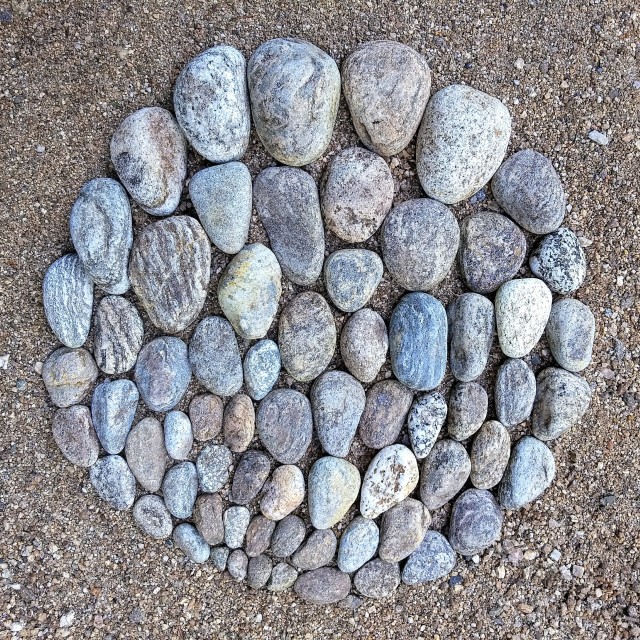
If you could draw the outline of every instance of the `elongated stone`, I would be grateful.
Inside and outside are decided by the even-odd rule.
[[[199,454],[197,458],[196,465],[198,475],[199,485],[202,491],[206,493],[213,493],[221,489],[227,482],[229,478],[233,462],[233,457],[231,451],[226,447],[222,445],[207,445]]]
[[[302,573],[297,579],[294,585],[294,590],[297,595],[304,600],[317,605],[323,605],[335,603],[345,598],[349,593],[351,586],[351,581],[349,575],[338,570],[328,567],[324,567],[319,569]]]
[[[245,536],[250,520],[250,512],[245,506],[230,506],[224,513],[223,517],[225,537],[225,545],[231,549],[236,549],[242,547],[244,542]]]
[[[189,417],[191,422],[194,438],[199,441],[206,441],[211,439],[219,433],[222,427],[223,419],[223,403],[221,398],[213,394],[201,394],[192,399],[189,406]]]
[[[407,426],[413,452],[418,460],[425,458],[431,450],[445,422],[448,410],[447,405],[442,395],[436,391],[421,396],[414,401],[408,415]]]
[[[534,373],[523,360],[515,359],[507,359],[499,367],[496,378],[494,397],[496,413],[499,421],[508,428],[526,421],[531,414],[536,393],[536,381]]]
[[[545,332],[550,349],[554,358],[561,367],[572,372],[579,372],[586,368],[591,361],[595,331],[595,317],[587,305],[575,299],[562,299],[553,304],[549,320]]]
[[[207,543],[211,545],[216,545],[222,543],[224,539],[224,531],[223,516],[224,506],[223,501],[219,494],[206,494],[198,496],[194,506],[193,517],[194,522],[199,532]]]
[[[277,523],[271,541],[271,550],[273,555],[277,557],[288,557],[293,555],[303,542],[306,534],[306,528],[302,519],[295,515],[288,515]]]
[[[227,569],[232,578],[240,583],[246,578],[248,566],[248,558],[242,549],[234,549],[229,555],[227,562]]]
[[[404,559],[414,552],[421,543],[431,522],[431,517],[425,506],[418,500],[407,498],[391,508],[383,514],[380,529],[380,545],[377,553],[381,559],[389,563],[398,562]]]
[[[192,524],[188,523],[181,523],[173,530],[173,539],[175,546],[181,550],[190,561],[199,564],[206,562],[209,558],[210,552],[210,547]]]
[[[261,490],[270,472],[270,459],[265,453],[251,450],[243,454],[235,470],[231,488],[231,500],[236,503],[243,505],[247,504],[257,496]]]
[[[473,382],[463,383],[457,382],[452,389],[449,397],[448,418],[448,432],[450,437],[455,440],[462,441],[472,436],[482,425],[486,419],[488,407],[488,399],[487,392],[480,384]]]
[[[102,445],[107,453],[114,454],[120,453],[124,449],[126,440],[132,425],[138,405],[139,394],[135,384],[126,379],[111,381],[106,381],[97,386],[94,392],[91,408],[94,427]]]
[[[193,433],[191,423],[187,415],[181,411],[171,411],[165,416],[164,425],[164,430],[165,444],[168,455],[175,460],[183,460],[189,457],[193,444]]]
[[[363,383],[373,382],[385,361],[388,349],[388,338],[386,325],[382,317],[376,312],[371,309],[365,308],[357,311],[351,315],[343,327],[340,339],[340,351],[344,364],[350,372]]]
[[[184,461],[172,467],[166,472],[162,485],[162,491],[166,507],[174,517],[181,519],[186,519],[191,517],[196,499],[198,488],[198,476],[195,465],[192,462]]]
[[[298,507],[304,499],[305,493],[305,481],[301,470],[293,465],[283,465],[274,470],[269,480],[265,483],[260,501],[260,509],[263,515],[272,520],[278,521],[283,519]]]
[[[510,437],[508,431],[499,421],[488,421],[481,428],[474,439],[470,455],[471,465],[471,482],[477,489],[490,489],[499,483],[504,473],[510,457]]]
[[[273,532],[276,526],[274,522],[261,515],[256,515],[250,522],[246,532],[245,551],[250,558],[258,556],[268,550]]]
[[[91,414],[87,406],[75,405],[70,407],[58,409],[53,417],[52,430],[54,439],[66,459],[73,464],[83,467],[91,467],[98,458],[100,447],[99,442],[92,423]]]
[[[224,438],[225,444],[229,449],[235,453],[240,453],[246,450],[250,444],[253,438],[255,430],[255,412],[253,404],[249,396],[242,394],[236,394],[228,402],[224,412]]]
[[[159,421],[152,417],[147,417],[134,426],[129,433],[125,447],[125,453],[128,465],[139,483],[146,490],[150,492],[157,492],[161,487],[165,473],[167,453],[164,442],[163,428]]]
[[[253,557],[249,557],[247,572],[247,582],[248,586],[254,589],[261,589],[266,586],[271,574],[273,565],[271,559],[267,556],[263,554]]]
[[[361,516],[356,516],[347,526],[341,536],[338,551],[338,566],[341,571],[348,573],[356,571],[376,555],[380,535],[378,527],[373,520],[367,519]]]
[[[156,539],[165,539],[172,535],[173,527],[173,523],[170,515],[161,497],[154,495],[143,495],[136,502],[133,509],[133,516],[134,520],[140,529],[146,534]]]
[[[98,370],[90,353],[84,349],[72,349],[63,347],[53,352],[44,363],[42,371],[42,380],[53,404],[63,408],[77,404],[83,399],[95,381],[98,375]]]
[[[223,572],[227,567],[227,562],[230,554],[230,550],[226,546],[212,547],[210,553],[210,558],[214,566],[219,572]]]
[[[424,505],[431,510],[437,509],[444,505],[459,492],[469,477],[471,468],[469,456],[464,446],[458,442],[452,440],[442,439],[435,444],[423,464],[421,473],[420,490],[420,497]]]
[[[246,353],[243,365],[244,380],[248,395],[254,400],[259,401],[268,394],[276,383],[281,370],[281,361],[279,347],[273,340],[263,339],[252,346]]]
[[[97,460],[89,469],[89,477],[94,488],[100,497],[114,508],[118,510],[125,510],[131,508],[135,499],[136,484],[135,479],[124,459],[117,455],[108,455]]]
[[[314,530],[305,542],[292,557],[292,563],[300,569],[307,570],[314,570],[331,563],[334,557],[337,546],[337,540],[335,534],[329,529],[324,530]]]
[[[498,504],[493,496],[489,491],[477,489],[469,489],[458,497],[452,508],[449,529],[449,542],[454,550],[464,556],[472,556],[479,553],[497,541],[500,537],[503,521],[503,514]]]
[[[436,531],[428,531],[424,537],[419,547],[409,556],[402,573],[402,580],[405,584],[412,585],[438,580],[451,572],[456,563],[456,555],[446,538]]]

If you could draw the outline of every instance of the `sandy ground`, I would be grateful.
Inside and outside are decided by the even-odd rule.
[[[254,0],[230,2],[50,2],[0,0],[0,311],[0,355],[9,354],[8,366],[0,371],[0,637],[190,638],[199,637],[244,638],[624,638],[640,636],[640,460],[638,456],[640,323],[638,199],[640,195],[640,17],[633,2],[458,2],[289,2]],[[341,60],[359,41],[395,37],[424,53],[433,71],[435,89],[460,80],[504,99],[513,116],[512,151],[530,146],[550,156],[560,171],[572,208],[565,222],[586,240],[589,265],[588,279],[578,295],[595,311],[598,333],[593,363],[585,374],[595,390],[591,409],[580,427],[552,444],[559,468],[555,485],[531,508],[507,515],[503,542],[485,554],[478,565],[458,562],[459,585],[446,580],[418,588],[401,587],[389,602],[366,601],[358,610],[311,607],[292,596],[256,593],[217,574],[212,566],[194,567],[168,546],[144,539],[128,513],[117,513],[98,501],[84,471],[69,465],[57,450],[49,430],[53,409],[35,369],[57,345],[43,318],[41,280],[49,263],[70,249],[67,214],[81,184],[92,177],[113,174],[108,158],[108,140],[119,120],[145,104],[170,106],[172,84],[185,61],[212,44],[230,43],[248,55],[267,38],[291,35],[307,38]],[[399,201],[418,193],[411,147],[394,165]],[[357,142],[343,101],[331,151]],[[254,136],[248,154],[253,174],[270,163]],[[374,305],[385,313],[399,293],[386,279]],[[461,287],[455,272],[438,293],[445,300]],[[609,146],[598,146],[586,137],[592,128],[609,135]],[[458,216],[480,207],[477,203],[454,207]],[[326,163],[326,157],[309,168],[317,178]],[[549,358],[543,344],[537,357],[540,365]],[[555,548],[562,554],[556,563],[548,557]],[[136,225],[148,219],[137,210]]]

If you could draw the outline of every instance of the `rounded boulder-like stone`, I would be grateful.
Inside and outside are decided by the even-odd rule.
[[[497,541],[500,537],[503,521],[503,514],[493,495],[489,491],[478,489],[469,489],[458,497],[452,508],[449,529],[449,543],[456,552],[464,556],[472,556],[478,554]]]
[[[247,449],[253,438],[255,430],[255,412],[253,404],[249,396],[242,394],[237,394],[230,399],[225,408],[224,415],[224,440],[229,449],[235,453],[241,453]]]
[[[431,516],[425,506],[418,500],[407,498],[384,513],[382,517],[380,531],[380,545],[377,553],[381,559],[389,563],[398,562],[404,559],[416,550],[422,541],[431,523]]]
[[[329,529],[324,530],[314,530],[303,545],[296,551],[291,560],[294,565],[300,569],[305,570],[314,570],[327,565],[333,561],[337,546],[337,540],[335,534]]]
[[[283,465],[275,469],[268,481],[264,485],[260,502],[260,509],[263,515],[272,520],[278,521],[287,516],[301,504],[305,496],[305,481],[301,470],[293,465]]]
[[[471,465],[468,453],[463,445],[453,440],[443,439],[435,444],[423,464],[421,472],[420,491],[420,498],[425,507],[430,510],[439,509],[456,495],[464,485],[469,477],[471,469]]]
[[[193,435],[191,423],[187,415],[181,411],[171,411],[165,416],[164,423],[164,428],[165,444],[168,455],[175,460],[184,460],[189,457],[193,444]]]
[[[274,521],[268,519],[262,515],[256,515],[250,522],[246,532],[245,541],[245,551],[250,558],[258,556],[268,550],[273,532],[276,526]]]
[[[242,455],[235,470],[231,488],[231,501],[243,505],[249,504],[260,492],[270,472],[270,461],[268,456],[264,453],[257,451],[248,451]]]
[[[378,527],[374,521],[358,515],[347,525],[340,538],[337,563],[340,570],[346,573],[351,573],[356,571],[375,556],[378,546],[380,535]]]
[[[222,498],[217,494],[205,494],[199,496],[196,501],[193,512],[193,521],[199,532],[207,543],[211,545],[217,545],[223,542],[224,538],[224,525],[223,520],[224,504]]]
[[[135,522],[142,531],[149,536],[156,539],[165,539],[171,536],[173,529],[173,523],[170,515],[161,497],[147,494],[140,497],[133,507],[133,517]]]
[[[90,467],[95,463],[99,455],[100,447],[98,439],[94,429],[89,408],[81,405],[75,405],[67,408],[61,408],[56,411],[52,424],[53,437],[57,445],[66,459],[73,464],[83,467]]]
[[[494,396],[496,414],[499,421],[508,428],[526,421],[531,414],[536,393],[536,381],[534,373],[523,360],[515,359],[507,359],[500,365],[496,377]]]
[[[248,586],[254,589],[262,589],[268,583],[272,570],[272,560],[267,556],[263,554],[253,557],[249,556],[249,559],[247,571],[247,582]]]
[[[288,515],[277,523],[271,539],[271,552],[276,557],[288,557],[293,555],[303,542],[306,534],[306,528],[302,519],[295,515]]]
[[[191,517],[196,499],[198,490],[198,476],[196,467],[192,462],[184,461],[167,470],[162,483],[162,491],[166,507],[173,516],[179,519],[187,519]]]
[[[116,454],[123,450],[134,419],[138,404],[139,394],[135,384],[126,379],[111,381],[106,381],[97,386],[94,392],[91,407],[93,424],[102,445],[107,453]]]
[[[246,532],[249,525],[251,516],[249,510],[243,506],[230,506],[224,513],[223,519],[224,527],[224,540],[227,547],[231,549],[239,548],[243,546]]]
[[[354,585],[358,592],[369,598],[376,599],[386,598],[392,595],[399,585],[401,581],[400,569],[398,564],[386,562],[378,558],[368,561],[354,576]]]
[[[131,508],[134,503],[136,490],[136,481],[127,464],[123,458],[117,455],[108,455],[97,460],[89,469],[90,480],[98,495],[111,506],[118,510],[125,510]]]
[[[349,575],[333,568],[325,567],[319,569],[302,573],[297,579],[294,585],[294,592],[302,599],[315,605],[324,605],[336,603],[343,599],[348,595],[351,588],[351,581]]]
[[[418,460],[425,458],[431,450],[445,422],[448,410],[446,402],[441,394],[437,392],[431,392],[421,396],[414,401],[408,415],[407,424],[410,441],[413,451]]]
[[[199,454],[197,458],[196,465],[200,489],[206,493],[213,493],[219,490],[228,482],[233,462],[233,456],[230,450],[226,447],[222,445],[207,445]]]
[[[157,492],[161,487],[165,473],[167,452],[165,447],[163,429],[159,421],[152,417],[147,417],[134,426],[129,433],[125,447],[125,453],[128,465],[139,483],[146,491]]]
[[[262,399],[270,392],[277,381],[281,370],[281,361],[279,347],[273,340],[263,339],[252,346],[246,353],[243,365],[244,379],[247,392],[252,399],[258,401]]]
[[[510,436],[506,428],[499,421],[488,421],[481,428],[474,439],[470,455],[471,465],[471,472],[470,476],[472,484],[479,489],[490,489],[497,485],[502,478],[510,457]]]
[[[85,396],[95,381],[98,375],[98,370],[91,354],[84,349],[74,349],[63,347],[53,352],[47,359],[43,365],[42,372],[42,380],[53,404],[58,407],[65,408],[79,403]]]
[[[408,585],[414,585],[437,580],[449,574],[456,565],[456,555],[446,538],[441,534],[435,531],[428,531],[417,549],[409,556],[402,573],[402,582]]]
[[[591,362],[595,330],[595,317],[587,305],[575,299],[563,299],[553,304],[545,332],[551,353],[558,364],[563,368],[572,372],[579,372],[585,369]]]
[[[480,384],[473,382],[464,383],[458,382],[453,387],[450,394],[448,412],[448,435],[455,440],[462,441],[472,436],[482,425],[486,419],[488,407],[488,399],[487,392]]]
[[[223,403],[221,398],[213,394],[201,394],[192,399],[189,406],[189,417],[191,422],[193,434],[195,439],[200,442],[209,440],[216,436],[222,428],[223,416]]]
[[[376,312],[371,309],[365,308],[357,311],[349,317],[342,329],[340,340],[340,354],[347,369],[359,380],[364,383],[372,382],[376,377],[385,361],[388,349],[388,338],[386,325],[382,317]]]
[[[210,547],[192,524],[188,523],[181,523],[173,530],[173,541],[176,547],[180,549],[190,561],[200,564],[205,562],[209,559],[210,551]]]
[[[229,554],[227,562],[227,569],[232,578],[240,583],[246,578],[248,566],[248,558],[244,551],[240,549],[235,549]]]
[[[273,567],[269,581],[266,589],[272,592],[278,592],[287,590],[293,586],[298,576],[297,570],[290,565],[284,562],[280,562]]]

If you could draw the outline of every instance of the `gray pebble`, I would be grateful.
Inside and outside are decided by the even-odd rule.
[[[206,562],[209,558],[210,552],[210,547],[192,524],[186,523],[181,523],[173,530],[173,542],[185,555],[191,561],[198,564]]]
[[[327,565],[332,562],[337,548],[337,540],[335,534],[329,529],[322,530],[314,530],[302,546],[296,552],[292,558],[292,563],[300,569],[307,570],[313,570]]]
[[[357,570],[374,557],[378,548],[380,533],[378,527],[374,521],[358,515],[347,525],[340,538],[337,563],[340,570],[346,573],[351,573]]]
[[[493,495],[489,491],[478,489],[468,489],[458,497],[452,508],[449,529],[449,542],[454,550],[462,556],[472,556],[478,554],[497,541],[500,537],[503,521],[503,514]]]
[[[186,519],[191,517],[196,499],[198,490],[198,474],[195,466],[192,462],[186,461],[177,464],[166,472],[162,485],[162,491],[166,507],[174,517],[181,519]]]
[[[83,399],[95,381],[98,375],[98,370],[90,353],[84,349],[72,349],[63,347],[53,352],[47,359],[43,365],[42,372],[42,379],[53,404],[59,407],[68,407],[78,403]]]
[[[230,550],[224,546],[219,546],[211,549],[210,554],[210,558],[216,569],[221,572],[227,568],[227,562],[230,554]]]
[[[117,454],[123,450],[137,410],[139,394],[135,384],[126,378],[113,381],[106,381],[98,385],[94,392],[91,407],[93,424],[99,439],[104,449],[111,454]]]
[[[138,499],[133,508],[133,516],[134,520],[140,529],[146,534],[155,539],[165,539],[172,535],[173,525],[171,517],[161,497],[154,495],[143,495]]]
[[[223,519],[224,525],[224,539],[226,546],[232,549],[236,549],[242,547],[244,542],[245,536],[250,520],[250,512],[245,506],[231,506],[224,513]]]
[[[258,555],[257,557],[249,557],[247,573],[247,585],[254,589],[262,589],[267,585],[272,571],[272,562],[270,558],[265,555]]]
[[[277,523],[271,539],[271,551],[274,556],[283,558],[291,556],[295,553],[302,543],[306,535],[306,528],[302,519],[295,515],[288,515]]]
[[[408,414],[407,425],[409,437],[414,454],[418,460],[425,458],[431,450],[446,421],[447,411],[447,405],[442,395],[436,391],[422,395],[415,399]]]
[[[274,592],[284,591],[292,587],[298,577],[298,573],[295,568],[284,562],[280,562],[273,567],[269,581],[267,586],[267,590]]]
[[[243,452],[247,449],[253,438],[255,430],[255,412],[253,404],[249,396],[242,394],[237,394],[230,399],[225,408],[224,413],[224,426],[223,431],[225,444],[229,449],[235,453],[239,453]]]
[[[405,584],[412,585],[438,580],[451,572],[456,565],[456,555],[446,538],[436,531],[428,531],[418,548],[409,556],[402,573],[402,580]]]
[[[355,611],[364,604],[364,599],[354,594],[349,594],[338,603],[337,606],[342,609],[353,611]]]
[[[248,451],[242,455],[235,470],[231,490],[231,500],[236,503],[246,505],[257,496],[265,482],[269,474],[270,468],[270,461],[267,455],[258,451]]]
[[[164,423],[164,429],[165,445],[168,455],[175,460],[184,460],[189,457],[193,444],[193,434],[190,419],[183,411],[171,411],[165,416]]]
[[[387,598],[392,595],[399,585],[401,581],[400,569],[398,563],[390,563],[377,558],[368,562],[358,571],[354,577],[354,585],[358,592],[367,597],[375,599]]]
[[[420,497],[424,505],[430,510],[438,509],[452,499],[464,485],[469,477],[471,469],[470,459],[464,446],[458,442],[452,440],[444,439],[437,442],[425,460],[421,470]]]
[[[232,578],[237,581],[240,582],[246,578],[248,565],[248,558],[242,549],[235,549],[229,554],[227,562],[227,569]]]
[[[201,442],[209,440],[216,436],[222,428],[223,416],[223,403],[221,398],[213,394],[201,394],[192,399],[189,406],[189,417],[191,422],[193,434],[196,440]]]
[[[345,598],[349,593],[351,586],[351,581],[349,575],[333,568],[324,567],[316,570],[303,573],[298,577],[294,585],[294,590],[297,595],[304,600],[313,604],[320,605],[333,604]]]
[[[326,260],[324,266],[324,276],[326,289],[330,299],[341,310],[345,312],[354,312],[363,307],[370,299],[382,278],[383,272],[383,262],[375,252],[365,249],[343,249],[333,252]]]
[[[97,460],[89,469],[89,474],[92,485],[100,497],[114,508],[120,510],[125,510],[131,508],[135,500],[136,486],[136,481],[127,464],[123,458],[117,455],[108,455]]]
[[[470,476],[472,484],[479,489],[490,489],[497,485],[501,480],[508,463],[510,455],[510,436],[506,428],[499,421],[488,421],[481,428],[474,439],[470,455],[471,465],[471,472]]]
[[[350,372],[363,383],[373,382],[385,361],[388,349],[388,337],[385,322],[379,314],[371,309],[366,308],[357,311],[349,317],[342,329],[340,340],[340,353],[345,365]]]
[[[282,519],[300,506],[305,498],[305,481],[301,470],[293,465],[284,465],[276,468],[264,486],[260,501],[260,509],[263,515],[272,520],[277,521]]]
[[[197,458],[196,465],[200,489],[206,493],[213,493],[219,490],[228,482],[233,461],[233,457],[231,452],[225,445],[208,445],[201,450]]]
[[[210,545],[217,545],[223,542],[224,538],[223,508],[223,501],[219,494],[205,494],[199,496],[196,501],[193,512],[193,517],[194,523],[204,540]]]
[[[87,406],[75,405],[70,407],[57,409],[52,422],[53,438],[66,459],[73,464],[83,467],[91,467],[98,458],[100,447],[93,425],[90,411]]]
[[[157,492],[161,487],[165,473],[167,453],[165,447],[163,429],[159,421],[152,417],[147,417],[134,426],[129,433],[126,442],[125,453],[129,467],[139,483],[146,490],[150,492]]]
[[[421,543],[431,523],[431,516],[425,506],[418,500],[407,498],[391,508],[383,514],[380,527],[380,545],[377,553],[381,559],[389,563],[398,562],[409,556]]]
[[[553,304],[550,316],[545,331],[550,350],[557,363],[566,370],[573,372],[579,372],[586,368],[591,362],[595,330],[595,317],[587,305],[575,299],[562,299]]]
[[[453,387],[450,393],[448,411],[448,435],[455,440],[462,441],[472,436],[482,425],[486,419],[488,407],[488,399],[487,392],[480,384],[473,382],[458,382]]]
[[[247,529],[245,539],[245,551],[250,558],[256,557],[268,550],[270,545],[272,535],[276,526],[274,522],[261,515],[256,515],[250,522]]]
[[[277,345],[273,340],[263,339],[252,346],[246,353],[243,366],[245,386],[248,394],[253,400],[259,401],[268,394],[276,383],[280,373],[281,365],[280,353]]]
[[[536,382],[534,373],[524,361],[519,359],[507,359],[500,365],[496,377],[494,397],[496,413],[498,420],[507,427],[511,427],[528,420],[531,413],[536,392]]]

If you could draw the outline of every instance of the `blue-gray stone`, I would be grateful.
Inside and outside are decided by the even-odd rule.
[[[89,469],[89,474],[91,482],[99,496],[117,510],[128,510],[134,504],[136,489],[136,481],[125,460],[117,455],[108,455],[97,460]]]
[[[237,581],[240,582],[244,580],[247,574],[248,562],[248,558],[244,551],[240,549],[235,549],[230,554],[227,560],[227,569],[232,578]]]
[[[367,597],[374,599],[386,598],[392,595],[399,585],[401,581],[401,576],[398,563],[390,563],[377,558],[368,562],[358,571],[354,577],[354,585],[358,592]]]
[[[186,414],[181,411],[171,411],[165,416],[164,425],[164,434],[166,451],[169,456],[175,460],[183,460],[188,458],[193,444],[193,435],[191,422]]]
[[[104,449],[111,454],[117,454],[123,450],[136,413],[139,397],[138,389],[134,383],[126,379],[111,381],[106,381],[97,386],[94,392],[91,408],[94,427]]]
[[[496,414],[499,421],[508,428],[526,421],[531,413],[536,393],[536,381],[534,373],[523,360],[509,358],[500,365],[496,377],[494,396]]]
[[[456,555],[449,543],[443,535],[435,531],[427,531],[419,547],[409,556],[402,573],[402,580],[405,584],[414,585],[437,580],[451,572],[456,563]]]
[[[348,573],[356,571],[375,556],[378,546],[380,534],[378,527],[374,521],[358,515],[352,520],[345,529],[341,536],[338,551],[338,566],[341,571]]]
[[[166,507],[162,498],[156,495],[147,494],[140,497],[133,508],[133,517],[135,522],[142,531],[151,537],[158,539],[166,539],[171,535],[173,528],[171,516]]]
[[[171,468],[166,472],[162,485],[162,491],[166,507],[173,516],[180,519],[186,519],[191,517],[196,499],[198,490],[198,476],[196,467],[192,462],[184,461]]]
[[[210,558],[216,569],[221,572],[225,570],[227,566],[227,561],[229,557],[230,551],[226,546],[220,546],[211,549],[210,554]]]
[[[306,528],[304,522],[300,517],[291,514],[285,517],[277,523],[273,534],[271,538],[271,551],[274,556],[279,557],[288,557],[294,554],[303,542],[306,534]]]
[[[190,560],[195,563],[204,563],[209,559],[210,551],[210,547],[193,525],[189,523],[181,523],[174,529],[173,536],[174,543],[185,555]]]
[[[553,304],[545,332],[551,353],[560,366],[572,372],[579,372],[586,368],[591,361],[595,331],[595,318],[587,305],[575,299],[563,299]]]
[[[468,489],[458,497],[452,508],[449,529],[449,542],[452,548],[462,556],[472,556],[481,552],[500,538],[503,521],[503,514],[493,495],[488,490],[474,489]]]
[[[268,591],[277,592],[286,590],[293,586],[298,576],[298,571],[290,565],[284,562],[280,562],[273,567],[267,588]]]
[[[243,366],[245,385],[249,396],[254,400],[258,401],[265,397],[271,390],[277,381],[281,367],[280,351],[276,343],[268,339],[263,339],[254,344],[246,353]]]

